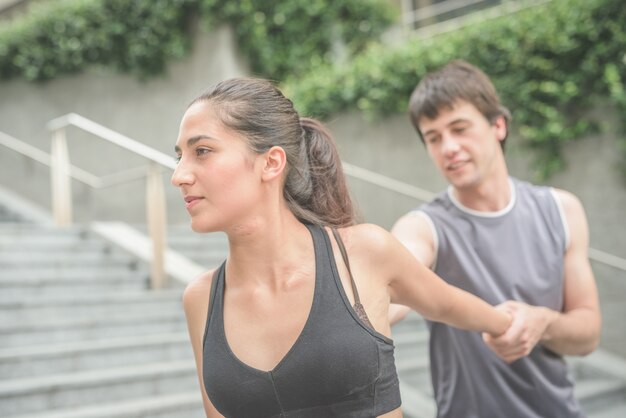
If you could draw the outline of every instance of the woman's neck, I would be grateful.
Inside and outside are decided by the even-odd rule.
[[[304,267],[308,270],[310,265],[314,265],[314,254],[312,238],[307,227],[303,224],[290,212],[279,216],[267,217],[258,217],[245,223],[239,224],[227,232],[229,240],[229,256],[227,262],[227,276],[231,285],[241,286],[254,285],[265,285],[278,288],[288,281]]]

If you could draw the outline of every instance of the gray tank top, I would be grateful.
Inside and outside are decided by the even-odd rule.
[[[223,317],[223,298],[225,286],[224,263],[214,276],[203,346],[203,381],[210,400],[220,413],[228,418],[372,418],[394,410],[400,406],[399,384],[394,363],[394,348],[392,340],[370,328],[351,305],[345,293],[336,267],[329,237],[322,227],[307,225],[313,237],[316,265],[315,287],[312,306],[304,328],[291,349],[273,370],[267,371],[258,370],[241,362],[229,348],[225,335]]]
[[[434,271],[449,283],[476,295],[493,305],[512,299],[561,311],[563,306],[563,257],[568,244],[567,231],[561,209],[552,189],[512,179],[512,199],[507,208],[495,213],[480,213],[464,207],[456,201],[450,189],[419,209],[433,222],[437,249]],[[539,418],[584,417],[573,394],[573,385],[563,358],[539,344],[529,355],[509,365],[499,359],[483,342],[480,333],[459,330],[438,322],[428,322],[430,333],[430,351],[431,375],[440,418]]]

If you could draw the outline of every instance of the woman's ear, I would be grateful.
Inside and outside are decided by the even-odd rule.
[[[261,156],[263,156],[262,181],[271,181],[277,178],[281,178],[285,169],[287,161],[286,154],[283,148],[278,146],[274,146]]]

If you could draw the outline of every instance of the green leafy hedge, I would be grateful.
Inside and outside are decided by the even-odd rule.
[[[362,50],[369,41],[379,35],[394,18],[393,11],[384,0],[279,0],[273,2],[258,0],[58,0],[44,3],[25,16],[0,30],[0,80],[21,77],[31,80],[44,80],[83,70],[90,65],[96,64],[136,74],[143,78],[162,73],[168,60],[182,56],[188,51],[192,36],[192,20],[197,14],[209,26],[228,23],[234,28],[239,45],[255,73],[282,81],[286,74],[300,74],[312,65],[329,62],[333,38],[343,39],[348,56]]]
[[[395,18],[395,10],[390,8],[387,0],[294,0],[270,1],[252,0],[201,0],[202,15],[207,17],[210,24],[227,21],[235,31],[238,42],[238,47],[249,61],[253,72],[277,80],[282,80],[289,75],[298,76],[321,64],[329,64],[334,60],[333,53],[333,40],[341,40],[340,48],[344,48],[347,58],[363,50],[368,43],[376,39]]]
[[[324,118],[342,111],[358,109],[374,117],[406,111],[408,97],[422,76],[453,59],[463,58],[485,70],[492,78],[505,104],[512,110],[514,123],[525,143],[537,151],[536,168],[538,176],[545,178],[563,166],[562,149],[567,143],[596,128],[598,124],[585,116],[595,97],[608,97],[626,117],[626,9],[622,0],[554,0],[549,3],[426,40],[415,39],[394,49],[379,45],[370,49],[348,64],[340,67],[320,66],[305,77],[291,78],[284,87],[302,112]]]
[[[97,64],[145,77],[161,73],[170,59],[182,56],[188,49],[190,38],[187,32],[188,17],[195,2],[191,0],[68,0],[46,2],[34,8],[32,12],[0,30],[0,79],[20,77],[30,80],[44,80],[84,70],[89,65]]]

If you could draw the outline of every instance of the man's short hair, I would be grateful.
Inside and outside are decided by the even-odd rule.
[[[465,101],[472,104],[490,123],[494,123],[498,117],[503,116],[505,120],[508,136],[508,126],[511,119],[511,112],[501,104],[495,88],[488,76],[480,69],[463,60],[453,60],[438,70],[428,74],[422,79],[412,93],[409,103],[409,112],[411,120],[421,139],[424,143],[423,135],[419,128],[419,122],[422,118],[435,119],[438,115],[441,109],[452,109],[458,101]],[[503,150],[507,136],[501,142]]]

